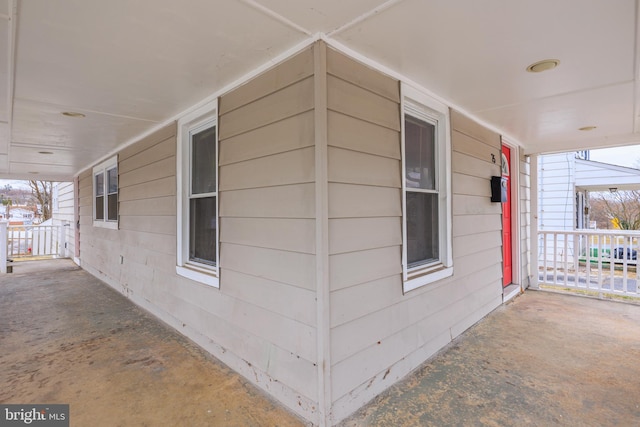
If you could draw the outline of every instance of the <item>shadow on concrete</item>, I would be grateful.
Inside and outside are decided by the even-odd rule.
[[[304,423],[176,332],[132,304],[129,300],[65,259],[18,264],[13,274],[0,276],[0,403],[69,403],[73,425],[111,426],[115,425],[236,426],[296,426]],[[342,426],[565,426],[640,425],[640,306],[545,292],[529,291],[489,315],[416,371],[343,422]]]

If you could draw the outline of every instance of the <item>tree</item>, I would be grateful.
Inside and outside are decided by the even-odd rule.
[[[596,229],[609,229],[613,228],[612,222],[611,218],[607,212],[606,206],[601,193],[590,193],[589,198],[589,221],[596,221]]]
[[[627,190],[608,193],[602,193],[598,196],[592,197],[591,210],[592,214],[597,215],[599,209],[619,228],[625,230],[640,230],[640,191],[634,190]]]
[[[30,180],[29,183],[32,192],[32,196],[37,204],[41,206],[42,211],[41,220],[45,221],[51,218],[52,210],[52,182],[48,181],[42,181]]]

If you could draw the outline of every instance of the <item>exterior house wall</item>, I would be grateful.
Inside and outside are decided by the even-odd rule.
[[[54,196],[52,214],[52,224],[61,227],[62,239],[60,240],[65,247],[60,248],[60,254],[64,257],[73,257],[75,252],[75,229],[76,227],[74,219],[74,191],[73,182],[62,182],[54,184]]]
[[[177,127],[175,123],[118,152],[119,194],[119,229],[110,229],[93,226],[92,170],[85,171],[79,178],[81,258],[82,266],[188,337],[314,424],[338,422],[416,367],[502,303],[501,205],[490,202],[490,177],[501,172],[491,158],[500,159],[500,136],[451,110],[452,180],[453,276],[403,294],[402,272],[401,99],[399,82],[319,43],[218,98],[220,264],[218,289],[176,275],[177,212],[180,196],[176,188]],[[521,191],[528,188],[527,160],[521,157]],[[521,194],[522,215],[528,212],[528,193]]]
[[[400,120],[400,86],[397,80],[387,77],[347,58],[332,50],[327,51],[328,114],[329,241],[331,356],[331,394],[334,407],[332,411],[334,419],[341,419],[401,376],[390,375],[383,380],[379,373],[397,361],[394,352],[400,347],[394,334],[406,325],[389,321],[390,311],[389,307],[402,301],[402,269],[401,265],[402,219]],[[373,378],[372,387],[365,391],[363,385]]]
[[[197,283],[176,274],[176,125],[172,125],[118,152],[119,194],[119,230],[92,226],[92,175],[90,170],[80,176],[80,197],[82,266],[190,338],[303,416],[314,420],[317,404],[315,312],[314,205],[313,51],[309,49],[289,61],[220,98],[219,129],[220,289]]]
[[[331,336],[332,414],[335,420],[341,419],[408,373],[502,302],[501,269],[501,205],[490,203],[490,177],[500,173],[499,165],[491,163],[491,154],[500,159],[500,136],[483,128],[456,112],[452,112],[453,188],[453,236],[454,276],[403,295],[401,260],[402,231],[401,182],[400,90],[398,82],[329,50],[328,56],[329,216],[331,295]]]
[[[539,156],[538,182],[539,212],[538,226],[540,231],[549,230],[573,230],[575,226],[575,152]]]
[[[314,75],[313,49],[309,48],[284,63],[220,98],[219,109],[219,142],[220,246],[220,293],[242,302],[241,318],[247,329],[242,357],[254,366],[290,389],[287,393],[280,392],[280,399],[308,418],[315,419],[318,405],[316,329],[315,232]],[[274,392],[266,382],[263,386]]]

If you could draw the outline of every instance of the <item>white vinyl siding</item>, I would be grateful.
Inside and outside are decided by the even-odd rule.
[[[61,244],[60,253],[65,257],[72,257],[75,253],[75,238],[76,222],[74,218],[74,182],[58,182],[53,185],[54,200],[53,205],[52,219],[53,225],[62,227],[61,234],[63,241]]]

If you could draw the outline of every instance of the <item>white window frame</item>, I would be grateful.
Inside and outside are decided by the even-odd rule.
[[[118,172],[118,159],[117,155],[104,161],[93,168],[92,179],[93,196],[92,200],[93,226],[114,229],[118,229],[119,219],[119,206],[117,206],[117,220],[108,220],[108,185],[107,172],[115,168]],[[96,204],[97,189],[96,186],[96,176],[101,173],[103,174],[103,195],[104,199],[103,208],[103,219],[97,219]],[[120,185],[119,174],[118,175],[118,194]]]
[[[219,219],[219,195],[218,172],[219,154],[217,108],[217,99],[181,117],[178,122],[177,145],[177,249],[176,270],[177,274],[200,283],[219,288],[220,249],[219,240],[220,226]],[[197,129],[202,130],[212,126],[216,126],[216,189],[215,193],[216,201],[216,265],[214,266],[189,260],[189,223],[190,217],[189,213],[191,177],[191,132]]]
[[[403,292],[407,292],[449,277],[453,275],[452,236],[452,220],[451,159],[450,113],[447,106],[424,93],[406,84],[402,84],[402,115],[401,119],[402,157],[402,210],[403,214],[402,223],[403,245],[402,255],[403,279]],[[436,177],[438,195],[439,237],[439,260],[414,267],[408,267],[407,254],[406,196],[407,192],[406,184],[405,129],[405,114],[435,125],[436,139],[436,162],[437,166]]]

